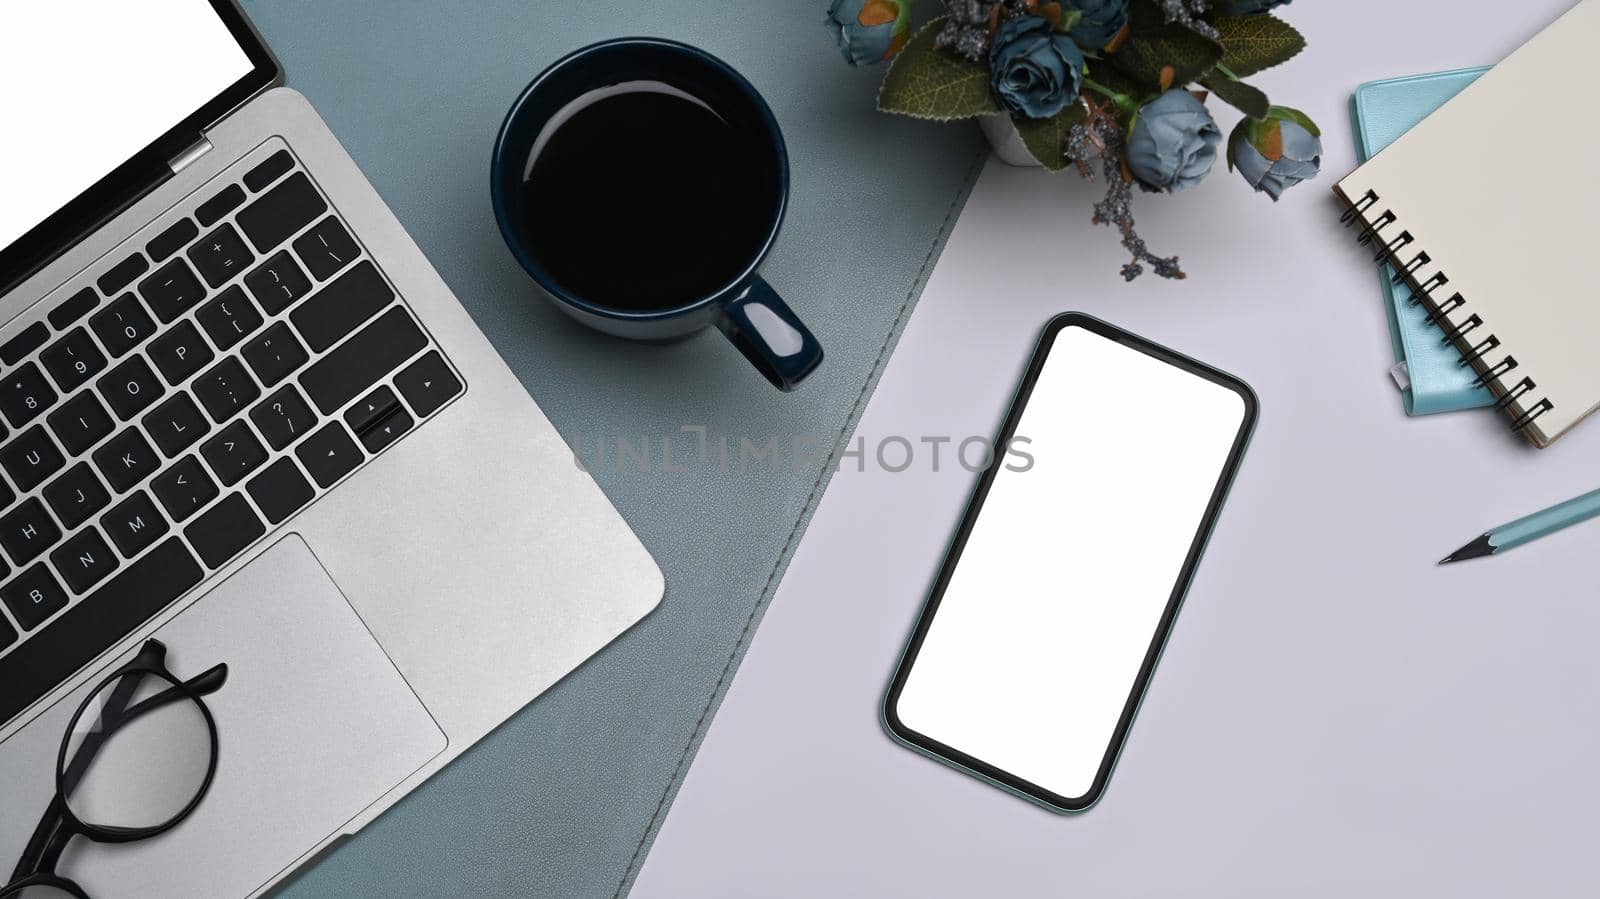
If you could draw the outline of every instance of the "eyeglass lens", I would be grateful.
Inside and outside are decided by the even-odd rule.
[[[60,774],[63,797],[72,813],[85,824],[105,828],[145,829],[163,826],[185,810],[204,788],[215,747],[213,732],[197,700],[180,686],[155,672],[132,672],[100,686],[69,731]],[[57,899],[45,892],[38,899]]]

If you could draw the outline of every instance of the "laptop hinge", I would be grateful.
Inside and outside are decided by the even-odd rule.
[[[206,138],[202,136],[198,142],[188,148],[170,161],[169,166],[175,175],[180,172],[213,148],[212,143]]]

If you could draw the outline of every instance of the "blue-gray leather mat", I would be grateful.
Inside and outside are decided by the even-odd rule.
[[[669,587],[659,610],[285,890],[287,896],[501,896],[606,897],[625,892],[831,470],[823,458],[854,419],[913,301],[982,153],[976,127],[935,125],[882,116],[872,109],[880,71],[845,67],[822,24],[826,0],[749,4],[679,0],[597,3],[491,0],[431,3],[391,0],[246,0],[247,9],[281,59],[291,85],[307,95],[558,428],[588,461],[598,481],[661,564]],[[533,75],[571,48],[623,34],[660,35],[699,44],[737,67],[767,96],[787,137],[793,165],[793,200],[782,237],[764,272],[826,346],[824,367],[794,395],[776,392],[716,333],[667,346],[634,345],[587,332],[541,301],[500,240],[487,196],[488,157],[502,114]],[[647,472],[632,457],[623,471],[615,459],[618,439],[651,446]],[[744,437],[756,451],[776,437],[777,456],[739,458]],[[684,428],[706,428],[708,458],[697,460],[698,436]],[[661,461],[662,435],[672,435],[672,469]],[[608,456],[596,465],[595,446],[604,442]],[[561,515],[561,509],[529,509],[531,515]]]

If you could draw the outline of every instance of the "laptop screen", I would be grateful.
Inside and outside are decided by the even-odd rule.
[[[141,0],[135,3],[94,0],[0,3],[0,177],[0,255],[9,270],[15,260],[7,252],[78,198],[83,197],[140,154],[154,149],[175,129],[258,73],[264,55],[231,5],[204,0]],[[198,138],[198,127],[177,146],[179,151]]]

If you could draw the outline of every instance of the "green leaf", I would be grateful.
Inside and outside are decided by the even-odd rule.
[[[1205,75],[1224,57],[1223,45],[1181,25],[1168,25],[1154,31],[1142,34],[1132,33],[1128,41],[1105,61],[1134,80],[1152,89],[1160,90],[1162,85],[1161,71],[1169,66],[1173,69],[1170,87],[1181,88]]]
[[[1214,23],[1225,51],[1220,63],[1241,78],[1289,61],[1307,46],[1304,37],[1287,23],[1267,13],[1243,16],[1218,16]]]
[[[1067,106],[1055,116],[1043,119],[1014,118],[1013,122],[1030,154],[1050,171],[1058,171],[1070,164],[1065,154],[1067,138],[1071,128],[1087,120],[1087,110],[1080,101]]]
[[[945,121],[1001,112],[991,93],[989,71],[986,66],[937,49],[933,40],[945,21],[942,16],[931,21],[912,37],[892,62],[879,93],[878,106],[880,111],[919,118]]]
[[[1258,89],[1243,82],[1232,79],[1221,73],[1215,71],[1201,81],[1202,85],[1211,91],[1215,96],[1238,109],[1252,119],[1262,119],[1269,113],[1270,103],[1266,95]]]

